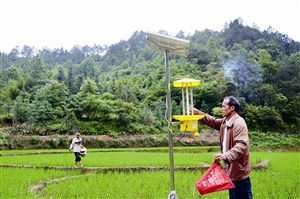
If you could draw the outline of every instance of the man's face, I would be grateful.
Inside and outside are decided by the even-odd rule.
[[[231,114],[234,110],[234,106],[229,106],[228,103],[229,103],[229,99],[225,99],[222,104],[222,112],[221,112],[223,117],[227,117],[231,115]]]
[[[78,139],[80,137],[80,133],[76,133],[75,135]]]

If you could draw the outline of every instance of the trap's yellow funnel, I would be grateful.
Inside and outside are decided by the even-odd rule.
[[[198,120],[204,118],[204,115],[173,115],[173,118],[179,121],[180,121],[180,131],[183,132],[192,132],[194,136],[199,136],[198,127]]]

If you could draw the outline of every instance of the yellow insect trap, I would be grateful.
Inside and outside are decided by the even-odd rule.
[[[183,115],[173,115],[173,117],[172,118],[177,120],[180,121],[180,131],[183,132],[192,132],[194,136],[199,136],[198,127],[198,120],[202,119],[205,115],[195,115],[194,116],[193,111],[190,112],[190,108],[192,110],[193,108],[193,92],[192,87],[201,85],[200,84],[200,80],[197,80],[189,78],[183,78],[185,79],[178,80],[173,82],[174,87],[180,87],[182,90],[182,109]]]

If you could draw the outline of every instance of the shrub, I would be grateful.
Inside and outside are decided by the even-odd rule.
[[[212,114],[217,117],[222,117],[221,111],[221,107],[214,107],[212,110]]]
[[[281,147],[295,148],[293,149],[299,148],[300,144],[300,141],[299,136],[291,134],[283,134],[272,132],[268,132],[252,131],[249,133],[251,146],[262,148],[283,148]]]
[[[48,124],[47,126],[47,130],[51,132],[60,133],[65,133],[67,129],[66,128],[64,124],[62,123],[51,123],[53,124]]]
[[[0,131],[0,148],[6,148],[8,145],[9,134],[4,132]]]
[[[80,121],[79,124],[79,128],[81,132],[85,134],[96,135],[100,135],[104,134],[111,135],[115,135],[117,131],[118,133],[117,125],[116,125],[112,123],[106,122],[90,121]]]
[[[247,124],[250,129],[257,129],[259,126],[258,119],[259,121],[259,107],[249,104],[246,104],[245,109],[246,109],[245,120]]]
[[[282,129],[283,125],[283,121],[280,114],[279,113],[274,107],[264,106],[259,109],[259,121],[260,125],[263,130],[278,130],[278,128]]]

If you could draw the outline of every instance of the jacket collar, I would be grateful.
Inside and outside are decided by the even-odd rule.
[[[226,122],[226,118],[225,117],[223,124],[224,122],[226,126],[230,128],[231,128],[234,122],[238,117],[239,116],[236,112],[236,114],[232,116],[232,118],[228,121],[230,122]]]

